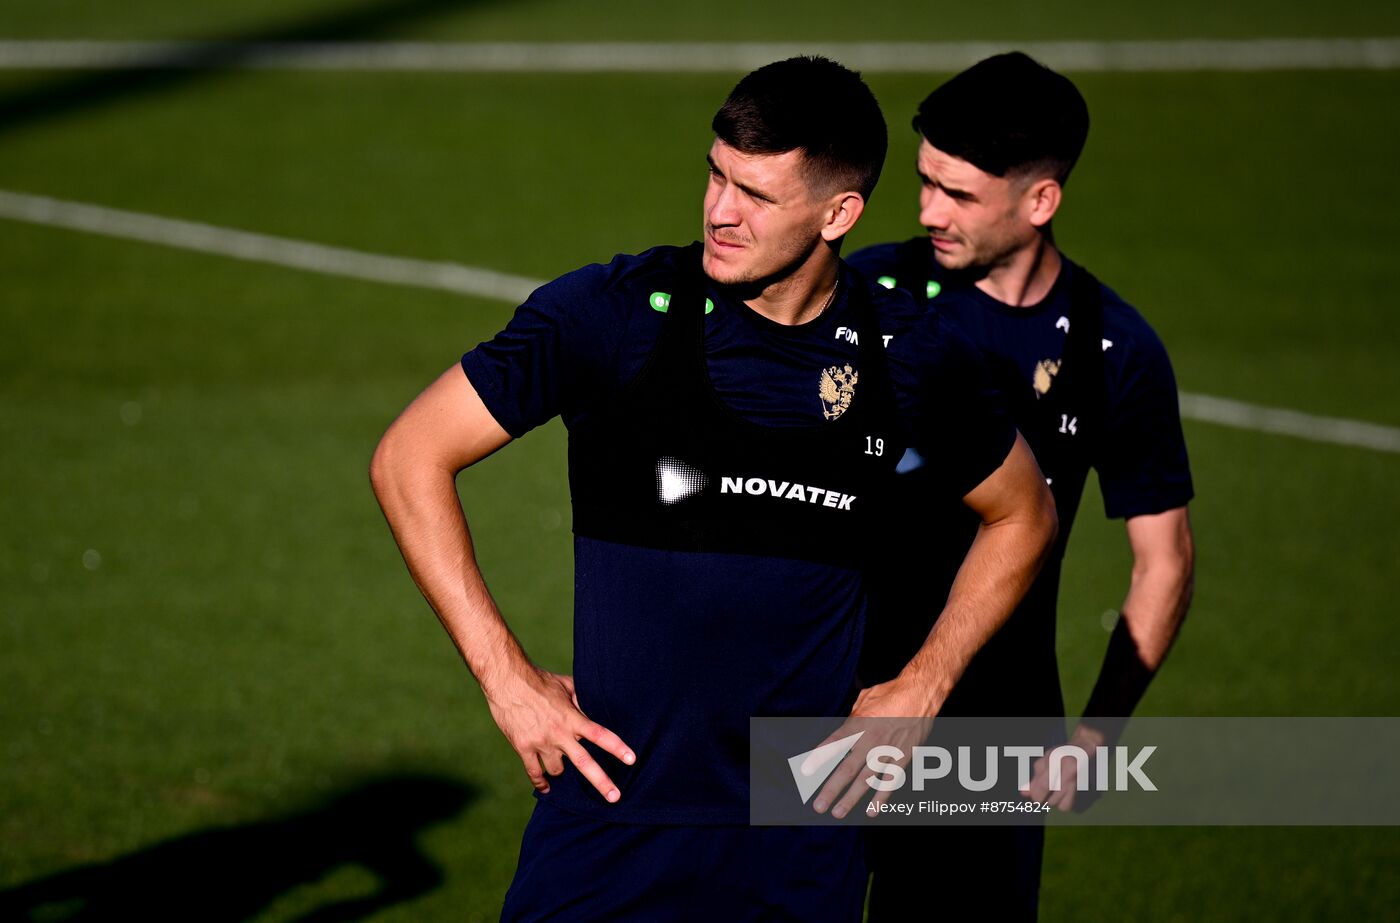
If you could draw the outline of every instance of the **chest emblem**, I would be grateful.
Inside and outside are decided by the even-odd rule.
[[[1061,360],[1055,359],[1044,359],[1036,364],[1033,373],[1032,384],[1037,397],[1043,397],[1050,389],[1061,367]]]
[[[850,406],[858,379],[858,373],[849,363],[842,367],[832,366],[821,373],[819,384],[819,394],[825,419],[834,420],[840,417]]]

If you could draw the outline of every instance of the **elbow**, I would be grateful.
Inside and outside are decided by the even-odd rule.
[[[368,473],[373,492],[382,505],[387,497],[392,491],[399,465],[400,454],[394,429],[392,426],[380,440],[371,457]]]

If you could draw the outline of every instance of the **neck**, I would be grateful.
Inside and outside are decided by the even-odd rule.
[[[740,294],[745,304],[759,314],[777,323],[790,326],[806,323],[816,319],[828,308],[832,300],[838,277],[838,258],[830,248],[818,246],[810,257],[792,272],[775,281],[757,284],[749,291]]]
[[[1013,307],[1025,307],[1037,304],[1048,295],[1060,272],[1062,260],[1051,235],[1047,232],[1036,236],[1034,242],[1014,253],[976,282],[976,286],[985,293],[1003,303]]]

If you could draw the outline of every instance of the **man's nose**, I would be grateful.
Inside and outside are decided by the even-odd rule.
[[[946,230],[950,222],[949,197],[937,189],[927,190],[921,194],[921,207],[919,219],[921,224],[927,228]]]
[[[708,222],[713,226],[717,227],[738,225],[741,221],[738,205],[738,195],[731,183],[721,188],[714,194],[710,205],[707,211]]]

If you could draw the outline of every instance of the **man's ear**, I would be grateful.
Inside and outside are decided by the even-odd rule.
[[[1028,186],[1023,196],[1023,205],[1028,211],[1028,219],[1034,227],[1041,228],[1049,223],[1058,209],[1062,198],[1062,187],[1057,180],[1048,177],[1036,180]]]
[[[854,226],[862,214],[865,204],[864,196],[852,191],[838,193],[830,199],[825,222],[821,230],[822,238],[828,242],[834,242],[845,236]]]

